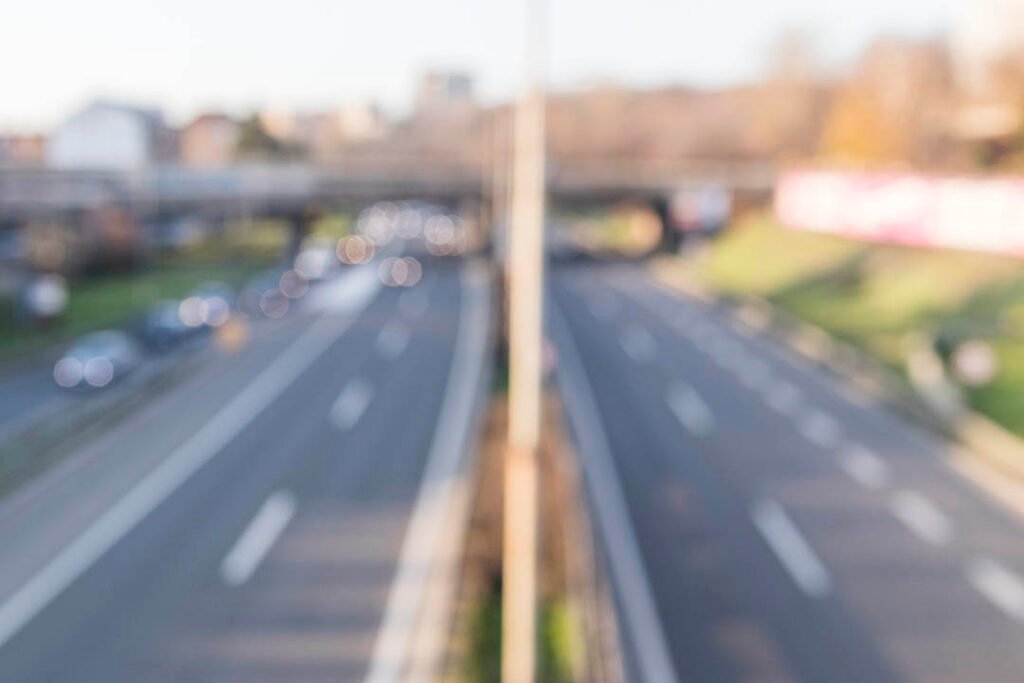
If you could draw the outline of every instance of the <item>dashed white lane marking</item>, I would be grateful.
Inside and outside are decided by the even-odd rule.
[[[344,430],[350,429],[359,421],[372,399],[374,391],[372,386],[366,380],[356,379],[346,385],[332,406],[329,414],[331,422],[337,429]]]
[[[870,407],[873,403],[872,399],[860,389],[847,383],[839,385],[840,390],[845,399],[855,406],[862,408]]]
[[[774,501],[765,499],[758,502],[753,508],[752,521],[768,545],[800,589],[809,596],[819,598],[828,594],[832,588],[832,582],[829,572],[779,504]]]
[[[734,318],[730,320],[730,326],[736,333],[749,339],[753,339],[757,337],[758,333],[755,329],[744,322]]]
[[[598,320],[605,321],[612,319],[618,311],[618,303],[615,297],[609,291],[604,290],[593,294],[587,299],[587,306],[592,316]]]
[[[983,557],[976,560],[969,565],[967,572],[970,583],[977,590],[988,600],[1012,619],[1019,622],[1024,622],[1024,581],[1015,573],[993,559]]]
[[[844,472],[855,481],[866,488],[873,490],[879,490],[888,485],[890,477],[889,468],[887,464],[873,452],[861,446],[851,446],[840,455],[839,463]]]
[[[392,321],[383,327],[378,335],[375,344],[376,349],[379,354],[386,359],[393,360],[399,357],[407,346],[410,338],[410,332],[409,327],[398,321]]]
[[[332,309],[347,315],[321,317],[197,431],[192,434],[137,484],[0,606],[0,647],[86,571],[236,437],[327,350],[352,324],[355,315],[366,307],[380,288],[380,282],[372,268],[353,270],[332,293],[344,292]]]
[[[713,360],[721,367],[728,370],[733,370],[747,363],[750,358],[749,354],[741,344],[730,338],[720,338],[710,352]]]
[[[810,442],[820,447],[828,449],[838,446],[841,438],[841,430],[838,422],[834,418],[813,409],[801,421],[799,427],[801,434]]]
[[[400,295],[398,301],[398,307],[400,312],[405,316],[409,318],[417,318],[423,315],[429,307],[429,298],[426,290],[420,287],[404,290]]]
[[[630,325],[624,330],[620,341],[625,352],[634,362],[642,364],[648,363],[653,360],[656,354],[656,344],[654,339],[647,330],[635,325]]]
[[[772,387],[766,397],[767,405],[783,415],[792,416],[800,409],[802,398],[800,391],[792,385],[784,382],[779,382]]]
[[[698,349],[706,353],[713,353],[721,341],[722,337],[715,327],[706,322],[702,322],[688,329],[688,335]]]
[[[952,527],[949,521],[937,507],[926,497],[921,493],[911,490],[902,490],[895,494],[891,502],[892,510],[896,517],[906,525],[913,533],[926,542],[938,546],[947,544],[952,536]]]
[[[756,391],[766,390],[772,385],[774,378],[770,365],[766,362],[751,355],[745,363],[735,369],[739,381],[750,389]]]
[[[695,390],[683,384],[675,384],[670,387],[667,397],[668,404],[676,416],[686,429],[695,436],[704,437],[709,435],[715,430],[715,422],[714,415]]]
[[[296,504],[294,495],[286,491],[278,491],[268,498],[223,560],[220,569],[221,578],[228,586],[239,586],[245,583],[252,575],[266,556],[295,514]]]

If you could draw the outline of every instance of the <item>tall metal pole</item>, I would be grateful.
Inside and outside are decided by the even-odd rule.
[[[508,280],[509,312],[509,438],[505,465],[502,681],[506,683],[533,683],[535,674],[538,532],[538,452],[541,418],[541,388],[545,191],[545,100],[543,83],[544,39],[544,0],[528,0],[527,37],[528,79],[515,113]]]

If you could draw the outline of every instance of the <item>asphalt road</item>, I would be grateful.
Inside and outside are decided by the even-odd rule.
[[[675,296],[658,287],[641,269],[627,266],[562,265],[550,272],[549,331],[559,350],[559,380],[583,463],[596,524],[615,587],[632,681],[669,681],[1007,682],[1024,680],[1024,537],[1021,520],[953,471],[945,444],[753,330],[737,325],[716,307]]]
[[[485,281],[471,267],[452,262],[425,266],[423,280],[413,288],[381,288],[372,268],[320,288],[304,312],[266,326],[241,355],[211,359],[198,373],[77,452],[56,469],[0,504],[0,681],[245,681],[392,680],[414,637],[409,618],[421,605],[429,567],[472,426],[484,355],[488,308]]]

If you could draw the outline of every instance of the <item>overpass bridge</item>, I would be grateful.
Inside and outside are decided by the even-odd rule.
[[[115,202],[145,212],[234,209],[241,204],[273,213],[289,213],[316,204],[332,206],[388,199],[418,199],[447,202],[469,199],[489,200],[493,191],[492,174],[477,166],[440,164],[427,160],[408,163],[323,168],[304,165],[248,165],[206,170],[164,164],[134,171],[59,170],[37,167],[0,166],[0,216],[7,221],[57,217]],[[649,200],[669,196],[683,188],[701,184],[718,184],[743,192],[768,192],[774,180],[775,167],[766,163],[703,162],[688,164],[617,162],[552,164],[549,171],[549,193],[553,201],[578,202],[629,199]]]
[[[158,165],[134,171],[58,170],[39,167],[0,167],[0,229],[13,229],[35,220],[76,221],[83,213],[102,207],[116,206],[127,210],[141,220],[157,220],[185,215],[200,215],[213,219],[256,215],[287,218],[299,225],[312,209],[352,207],[380,200],[419,199],[454,206],[466,201],[477,201],[490,208],[497,201],[494,170],[475,164],[455,164],[426,159],[404,160],[322,168],[296,164],[242,165],[220,169],[199,169],[173,165]],[[741,194],[764,195],[772,189],[776,169],[770,163],[742,162],[639,163],[628,159],[550,164],[548,182],[549,198],[554,205],[591,205],[629,200],[651,205],[661,217],[665,234],[671,234],[669,205],[673,196],[689,187],[716,183]]]

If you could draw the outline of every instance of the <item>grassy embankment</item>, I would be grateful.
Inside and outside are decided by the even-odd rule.
[[[16,360],[66,342],[88,331],[124,325],[158,300],[182,298],[202,282],[219,281],[236,287],[257,272],[278,262],[283,254],[288,235],[284,224],[267,220],[246,227],[231,226],[222,235],[174,252],[155,256],[149,262],[121,272],[78,278],[70,282],[67,307],[61,319],[49,327],[32,329],[17,325],[13,313],[13,303],[7,300],[0,300],[0,362]],[[346,216],[332,216],[319,221],[313,228],[313,235],[336,239],[349,230],[351,222]]]
[[[766,215],[745,218],[703,254],[685,265],[659,263],[667,277],[693,278],[723,294],[760,296],[782,309],[864,349],[892,367],[902,371],[909,341],[919,334],[946,340],[982,339],[992,344],[999,360],[999,373],[990,385],[967,392],[970,405],[1016,433],[1024,435],[1024,261],[984,254],[918,249],[860,243],[824,235],[786,230]]]

